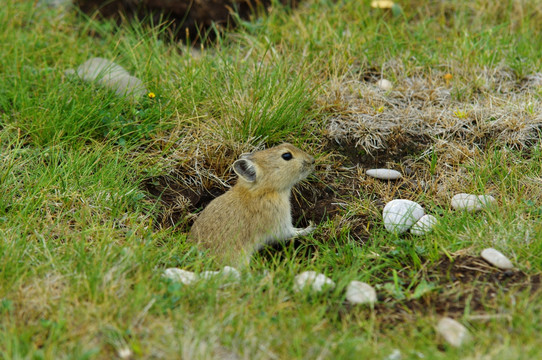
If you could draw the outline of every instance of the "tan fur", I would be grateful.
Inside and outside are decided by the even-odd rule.
[[[276,147],[242,156],[238,162],[252,165],[255,172],[255,179],[251,182],[235,165],[234,168],[239,176],[237,183],[229,191],[213,200],[200,214],[192,227],[188,239],[199,244],[208,249],[221,263],[235,266],[247,264],[252,252],[266,243],[285,240],[297,236],[306,235],[313,230],[312,226],[305,229],[294,228],[292,224],[290,202],[291,189],[295,184],[308,176],[314,167],[314,158],[290,144],[285,143]],[[294,156],[288,161],[282,158],[283,154],[289,152]]]

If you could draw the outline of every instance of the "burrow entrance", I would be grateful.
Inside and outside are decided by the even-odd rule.
[[[406,157],[418,151],[422,145],[418,142],[412,141],[411,146],[395,147],[371,155],[363,153],[353,144],[346,144],[340,145],[330,142],[324,151],[329,154],[332,164],[319,164],[313,176],[303,183],[295,187],[292,196],[292,214],[294,226],[305,227],[311,222],[318,224],[340,213],[342,204],[351,200],[356,193],[362,190],[358,176],[358,169],[374,168],[399,163]],[[227,191],[229,187],[216,185],[205,188],[201,186],[187,186],[188,180],[171,176],[160,176],[144,180],[143,185],[144,189],[159,203],[160,207],[156,224],[162,228],[175,227],[184,232],[188,231],[198,212],[205,208],[212,200]],[[234,186],[235,180],[225,182],[229,186]]]

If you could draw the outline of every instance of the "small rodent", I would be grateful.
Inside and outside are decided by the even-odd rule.
[[[233,168],[238,177],[238,181],[230,190],[213,200],[198,216],[189,233],[188,240],[199,244],[208,249],[219,262],[226,265],[237,266],[247,265],[253,252],[265,244],[286,240],[294,237],[307,235],[315,229],[312,225],[306,228],[295,228],[292,223],[290,200],[291,190],[294,185],[308,176],[314,168],[314,158],[291,144],[285,143],[272,148],[243,155],[233,163]]]

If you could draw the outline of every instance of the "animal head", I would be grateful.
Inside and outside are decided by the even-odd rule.
[[[259,188],[274,189],[280,191],[288,190],[298,182],[306,178],[312,171],[314,167],[314,158],[291,144],[285,143],[278,146],[268,149],[252,153],[241,155],[240,159],[236,160],[233,165],[233,169],[239,177],[239,182],[250,188]]]

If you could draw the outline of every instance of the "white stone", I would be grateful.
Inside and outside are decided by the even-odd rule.
[[[38,2],[38,6],[45,6],[53,8],[65,8],[67,9],[73,6],[73,0],[39,0]]]
[[[437,218],[432,215],[427,214],[423,216],[411,227],[410,232],[415,235],[423,235],[427,233],[431,232],[434,226],[438,222]]]
[[[240,281],[241,277],[240,273],[236,268],[228,266],[225,266],[222,270],[221,272],[223,276],[228,277],[233,280],[237,282]]]
[[[389,91],[392,90],[393,86],[393,85],[389,80],[385,79],[382,79],[377,82],[377,86],[381,89],[385,91]]]
[[[495,198],[490,195],[477,195],[462,193],[452,196],[451,204],[452,208],[458,210],[463,209],[469,211],[478,211],[496,202]]]
[[[497,250],[493,248],[485,248],[481,253],[481,257],[488,262],[494,266],[501,269],[505,270],[509,270],[514,268],[513,264],[507,257]]]
[[[394,349],[391,354],[386,357],[385,360],[400,360],[402,358],[402,354],[400,350],[398,349]]]
[[[195,273],[188,271],[176,268],[167,268],[162,275],[164,277],[170,279],[174,281],[178,281],[186,285],[189,285],[193,283],[197,280],[197,276]]]
[[[438,322],[437,327],[437,332],[451,345],[455,347],[459,347],[470,339],[470,335],[467,329],[461,324],[455,320],[445,317]]]
[[[393,180],[398,179],[402,177],[402,174],[398,171],[390,169],[380,168],[382,169],[371,169],[366,171],[367,175],[378,179],[389,180]]]
[[[314,271],[305,271],[295,277],[294,282],[294,291],[298,292],[304,290],[308,286],[310,286],[312,291],[321,292],[324,288],[328,288],[332,289],[335,287],[335,283],[329,278],[322,274],[320,274]]]
[[[133,353],[130,348],[126,347],[121,347],[123,348],[118,349],[117,353],[120,359],[128,359],[132,358],[133,354]]]
[[[351,281],[348,286],[346,292],[346,298],[350,303],[357,304],[374,304],[377,300],[377,295],[375,289],[370,285],[366,283],[358,281]]]
[[[205,280],[209,280],[217,277],[220,275],[220,271],[202,271],[204,272],[200,273],[200,278]]]
[[[383,211],[383,220],[385,228],[390,232],[394,232],[399,234],[406,231],[424,215],[424,210],[420,205],[413,201],[401,199],[395,199],[386,204]]]
[[[107,59],[101,58],[91,58],[78,67],[76,72],[79,77],[85,81],[92,82],[96,81],[98,83],[115,91],[118,96],[126,96],[135,98],[146,95],[148,91],[143,84],[140,79],[130,75],[123,67]],[[66,76],[74,71],[66,70]]]
[[[200,274],[200,278],[206,280],[218,279],[225,284],[235,282],[240,282],[241,276],[238,270],[234,268],[229,266],[225,266],[221,271],[205,271]]]

